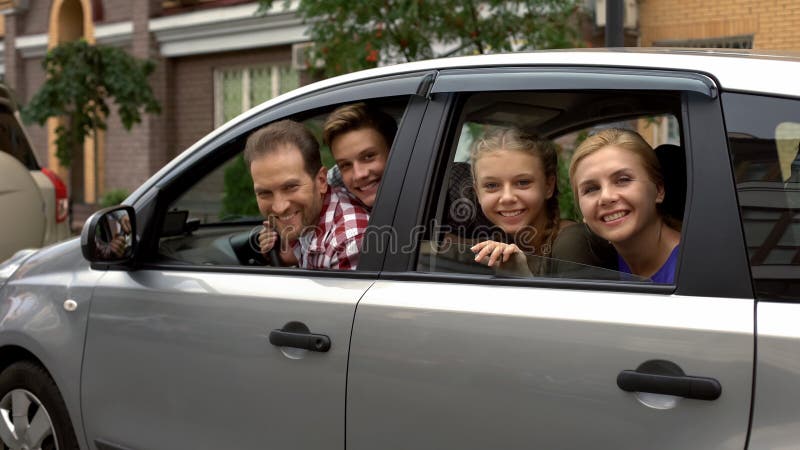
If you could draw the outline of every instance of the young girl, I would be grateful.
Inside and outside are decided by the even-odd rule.
[[[679,223],[663,215],[658,208],[665,198],[664,184],[659,162],[652,148],[636,132],[622,129],[605,129],[586,139],[576,150],[572,159],[569,171],[572,187],[586,224],[593,232],[611,243],[619,254],[619,271],[648,278],[657,283],[673,283],[680,237]]]
[[[509,261],[513,255],[524,257],[523,253],[538,256],[551,256],[555,240],[564,228],[575,223],[560,219],[557,195],[557,152],[555,146],[548,141],[536,139],[514,128],[501,128],[490,132],[473,146],[471,160],[474,187],[480,207],[486,217],[506,234],[508,242],[482,241],[470,249],[476,254],[475,260],[493,266]],[[541,262],[543,258],[528,258],[527,265],[531,273],[538,274],[548,270]]]

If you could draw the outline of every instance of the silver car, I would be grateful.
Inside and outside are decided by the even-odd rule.
[[[781,55],[650,49],[633,51],[564,51],[444,59],[369,70],[312,84],[264,103],[210,134],[162,169],[119,206],[98,212],[86,223],[81,239],[14,256],[0,267],[0,439],[7,448],[161,449],[278,448],[363,450],[529,448],[696,449],[797,447],[800,415],[800,283],[800,155],[800,59]],[[468,233],[480,227],[482,218],[471,202],[468,148],[486,129],[496,125],[513,125],[557,142],[563,164],[583,137],[607,126],[634,128],[652,144],[664,168],[667,208],[683,222],[675,283],[659,284],[604,268],[569,263],[548,276],[505,276],[470,260]],[[399,124],[356,271],[314,271],[269,265],[252,243],[261,223],[240,153],[250,132],[274,121],[291,117],[314,131],[335,107],[361,101],[392,115]],[[566,185],[561,212],[574,211]],[[123,235],[124,245],[108,252],[109,241]]]

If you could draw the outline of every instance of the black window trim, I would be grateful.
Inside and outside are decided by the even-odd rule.
[[[442,71],[433,88],[432,98],[409,167],[426,167],[423,181],[405,185],[394,222],[398,237],[397,249],[413,244],[417,251],[412,255],[399,253],[387,254],[380,278],[398,280],[426,280],[461,283],[471,279],[475,282],[492,284],[628,291],[699,296],[752,299],[753,295],[734,186],[716,81],[703,74],[657,70],[635,70],[644,80],[639,90],[682,92],[682,143],[687,159],[687,197],[682,240],[675,285],[640,285],[621,282],[581,281],[551,278],[517,280],[458,274],[433,274],[416,272],[418,245],[411,236],[412,229],[422,222],[435,182],[432,175],[440,162],[439,153],[442,148],[450,148],[445,141],[453,138],[451,131],[459,97],[456,93],[480,90],[516,90],[494,78],[497,72],[509,72],[506,68],[493,70],[478,69]],[[620,73],[615,69],[593,68],[574,77],[568,69],[558,71],[548,68],[548,73],[560,73],[556,89],[550,77],[543,77],[545,90],[578,90],[587,91],[606,89],[616,84],[611,75]],[[529,72],[537,69],[515,69],[512,76],[519,80],[525,80],[524,90],[540,90],[536,82],[540,77],[519,77],[520,73]],[[715,260],[725,262],[709,272],[707,251],[722,252]],[[702,167],[721,167],[712,177],[692,176]],[[692,192],[722,192],[721,197],[708,195],[693,201]],[[595,72],[598,77],[598,84],[586,83]],[[718,209],[722,213],[715,218],[706,217]],[[451,88],[453,92],[443,92],[443,85]],[[736,242],[724,242],[727,237]],[[664,78],[668,83],[657,83]],[[630,91],[619,85],[621,91]]]
[[[251,117],[211,140],[151,185],[134,204],[137,211],[137,221],[140,225],[140,247],[131,264],[114,269],[128,270],[132,268],[182,271],[187,270],[239,273],[256,273],[297,274],[301,276],[341,276],[349,278],[376,278],[383,261],[383,254],[362,253],[358,266],[366,269],[357,271],[316,271],[294,268],[285,268],[238,266],[206,266],[175,264],[153,261],[158,248],[156,224],[160,224],[170,202],[175,199],[176,191],[182,192],[181,174],[216,165],[236,153],[231,148],[243,146],[244,139],[251,131],[276,120],[309,111],[357,101],[407,96],[409,101],[386,167],[392,169],[385,174],[383,183],[396,184],[395,178],[404,179],[407,165],[420,122],[423,117],[427,101],[416,95],[420,87],[436,71],[424,71],[361,81],[310,93],[274,107]],[[381,223],[391,226],[391,222],[379,222],[394,217],[394,207],[400,189],[394,191],[381,188],[381,199],[371,217],[371,223]],[[385,193],[392,197],[384,201]]]
[[[553,90],[563,91],[578,90],[660,91],[670,91],[693,92],[712,98],[717,98],[719,93],[718,85],[710,75],[694,72],[675,70],[617,68],[619,67],[555,66],[556,67],[516,68],[500,68],[454,69],[441,71],[432,89],[432,93],[473,91],[478,92],[528,90],[542,91]]]

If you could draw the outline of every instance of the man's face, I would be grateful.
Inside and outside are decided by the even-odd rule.
[[[287,145],[260,157],[251,162],[250,169],[259,208],[262,215],[273,222],[282,240],[289,242],[295,240],[300,236],[306,227],[316,226],[322,207],[324,195],[327,191],[326,170],[323,166],[313,178],[305,170],[304,162],[299,149],[292,145]]]
[[[376,130],[372,128],[362,128],[337,135],[331,143],[331,151],[341,172],[343,181],[348,190],[359,199],[362,203],[370,208],[374,205],[377,193],[383,174],[388,156],[389,148],[382,135]]]

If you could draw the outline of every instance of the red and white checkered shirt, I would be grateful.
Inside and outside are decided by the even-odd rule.
[[[369,222],[369,213],[361,206],[352,202],[350,197],[345,189],[338,187],[329,187],[324,199],[318,223],[316,227],[300,236],[294,247],[294,253],[298,260],[299,267],[309,269],[325,269],[356,270],[363,238]]]

